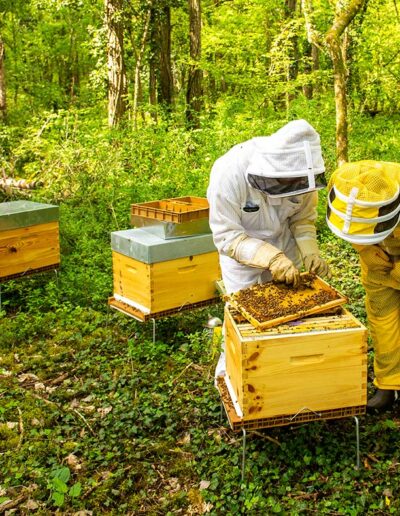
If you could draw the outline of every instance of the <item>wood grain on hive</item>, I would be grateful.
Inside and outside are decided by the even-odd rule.
[[[124,298],[129,299],[152,313],[160,312],[181,307],[185,305],[198,303],[205,300],[218,298],[215,286],[215,281],[220,275],[218,253],[214,252],[184,257],[166,261],[148,264],[113,251],[113,269],[114,293]]]
[[[367,379],[367,329],[344,308],[337,314],[310,317],[280,325],[261,332],[255,328],[231,307],[227,306],[225,313],[226,379],[229,386],[233,405],[237,403],[241,424],[265,420],[263,426],[268,426],[266,420],[288,418],[299,412],[310,413],[329,413],[346,409],[358,413],[365,411]]]
[[[136,229],[111,233],[111,239],[113,262],[113,276],[114,294],[109,303],[112,307],[124,312],[124,306],[130,306],[131,310],[125,310],[127,314],[144,321],[150,316],[173,311],[179,312],[189,306],[195,307],[220,300],[214,283],[220,278],[219,258],[211,234],[203,234],[173,239],[164,239],[143,229]]]
[[[59,267],[60,261],[58,207],[50,205],[26,201],[14,201],[0,204],[0,282],[5,280]]]

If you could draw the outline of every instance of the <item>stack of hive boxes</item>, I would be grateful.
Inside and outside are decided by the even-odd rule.
[[[0,282],[41,271],[58,268],[60,261],[59,236],[59,210],[58,206],[28,201],[13,201],[0,203]]]
[[[208,203],[206,199],[195,197],[181,197],[131,205],[131,222],[135,229],[112,232],[111,241],[113,261],[113,276],[114,294],[109,300],[110,306],[142,321],[213,303],[218,299],[215,283],[220,277],[218,254],[214,245],[208,222]]]
[[[295,306],[296,297],[305,299],[306,293],[311,301],[319,294],[331,292],[333,300],[307,310],[299,309],[284,317],[280,316],[276,306],[276,315],[259,325],[234,295],[225,307],[225,337],[226,375],[218,378],[218,386],[232,428],[264,428],[320,419],[328,419],[359,415],[365,412],[367,388],[367,330],[349,311],[341,306],[347,299],[317,276],[312,285],[301,291],[278,288],[289,291],[280,301],[282,308]],[[265,302],[272,301],[273,292],[278,286],[272,284],[263,286]],[[247,289],[248,296],[256,287]]]

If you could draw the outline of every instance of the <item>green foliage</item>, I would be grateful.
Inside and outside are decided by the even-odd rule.
[[[157,321],[154,343],[152,322],[141,324],[106,307],[112,291],[110,232],[130,228],[129,204],[182,195],[205,195],[212,162],[236,143],[275,131],[289,120],[305,117],[320,133],[328,177],[335,168],[335,106],[331,90],[332,74],[330,61],[321,55],[319,71],[309,72],[310,61],[301,12],[286,13],[282,2],[274,0],[203,1],[202,66],[205,73],[205,108],[198,131],[185,131],[183,117],[188,65],[187,4],[179,0],[165,2],[172,7],[172,54],[176,99],[168,116],[147,105],[150,46],[145,47],[141,73],[141,111],[136,132],[129,115],[117,130],[106,129],[106,33],[103,23],[103,3],[74,0],[0,1],[1,36],[6,45],[7,123],[0,124],[0,166],[7,176],[40,181],[41,187],[32,191],[0,190],[0,201],[26,199],[60,205],[61,269],[57,276],[52,272],[11,281],[2,285],[0,320],[0,504],[22,496],[18,511],[42,514],[64,513],[157,514],[397,514],[400,506],[396,492],[399,481],[399,413],[361,419],[361,453],[364,466],[356,472],[352,421],[344,420],[288,426],[248,435],[245,483],[241,481],[242,440],[221,416],[220,399],[213,385],[213,373],[219,350],[204,327],[209,313],[223,318],[223,304]],[[370,5],[349,32],[350,159],[379,159],[400,162],[396,44],[398,37],[394,3],[381,0]],[[357,255],[349,245],[333,237],[325,225],[326,192],[321,192],[318,210],[318,233],[322,252],[333,270],[332,284],[348,297],[350,311],[367,324]],[[128,105],[132,104],[134,72],[149,4],[137,0],[124,3],[125,51],[129,88]],[[324,32],[332,21],[331,4],[316,1],[317,28]],[[301,89],[310,84],[317,87],[312,100],[306,99]],[[287,79],[296,64],[299,73]],[[374,355],[370,350],[370,372]]]
[[[106,130],[102,114],[93,109],[63,111],[34,118],[28,127],[3,127],[3,163],[12,163],[21,175],[40,177],[44,186],[23,197],[59,204],[62,259],[60,275],[48,273],[3,283],[0,328],[0,503],[16,497],[27,488],[40,513],[83,511],[146,514],[300,514],[362,514],[377,511],[396,514],[400,509],[396,496],[399,428],[398,410],[388,416],[361,419],[361,452],[363,468],[354,471],[355,451],[353,421],[344,420],[278,428],[248,436],[245,483],[241,482],[242,441],[221,417],[219,396],[213,385],[213,372],[219,353],[204,327],[209,313],[223,318],[223,304],[157,321],[154,343],[152,323],[139,323],[107,308],[107,297],[112,294],[110,231],[129,228],[129,203],[178,195],[205,195],[211,165],[229,146],[256,135],[267,134],[293,118],[306,117],[320,132],[329,175],[334,168],[334,109],[328,97],[306,102],[302,97],[291,104],[290,110],[278,116],[263,106],[257,111],[243,99],[218,104],[218,111],[203,121],[203,129],[188,133],[178,125],[147,126],[135,132],[127,127],[117,131]],[[364,294],[359,278],[359,262],[351,246],[333,237],[324,224],[325,196],[320,197],[318,228],[321,248],[334,273],[333,284],[349,298],[349,309],[365,323]],[[352,116],[351,131],[351,155],[356,158],[374,157],[400,162],[395,130],[397,118]],[[4,195],[4,200],[22,198]]]
[[[61,507],[64,505],[67,495],[71,498],[76,498],[80,496],[81,492],[81,483],[77,482],[70,487],[68,487],[68,483],[71,477],[71,473],[68,467],[59,467],[51,472],[50,478],[48,484],[48,488],[51,492],[51,497],[53,504],[57,507]]]

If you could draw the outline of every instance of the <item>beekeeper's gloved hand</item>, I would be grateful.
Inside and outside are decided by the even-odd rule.
[[[324,277],[331,278],[331,272],[327,263],[320,255],[319,248],[316,236],[316,231],[314,223],[310,220],[305,219],[301,220],[296,220],[289,226],[294,237],[306,270],[319,276]]]
[[[393,267],[390,273],[391,278],[397,282],[398,284],[399,282],[399,289],[400,287],[400,257],[395,257],[397,258],[393,264]]]
[[[315,274],[321,277],[331,278],[332,276],[330,269],[326,261],[318,254],[311,254],[304,256],[303,260],[305,269],[310,272]]]
[[[291,260],[287,258],[281,250],[270,244],[243,234],[236,239],[231,246],[229,255],[239,262],[253,267],[270,270],[272,277],[274,281],[284,282],[287,284],[293,284],[296,288],[300,281],[300,273]]]
[[[273,257],[269,264],[269,269],[271,273],[273,280],[277,282],[284,282],[287,284],[293,284],[294,288],[298,286],[300,282],[300,273],[291,260],[282,252],[280,252]]]
[[[392,262],[389,256],[382,248],[377,245],[364,245],[352,244],[354,249],[356,249],[359,253],[361,260],[369,271],[374,272],[378,272],[385,273],[389,274],[393,266]]]

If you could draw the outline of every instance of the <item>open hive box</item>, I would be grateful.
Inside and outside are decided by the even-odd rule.
[[[208,219],[209,209],[207,198],[191,197],[181,197],[131,205],[131,225],[137,228],[142,228],[149,232],[164,239],[171,239],[203,234],[211,232]]]
[[[59,207],[30,201],[13,201],[0,203],[0,282],[10,279],[58,267],[60,262],[59,235]]]
[[[301,277],[300,285],[296,288],[280,283],[267,283],[253,286],[239,291],[225,297],[229,304],[238,310],[253,326],[261,331],[302,317],[318,313],[325,313],[347,302],[346,297],[341,294],[327,283],[317,276],[305,272]]]
[[[232,428],[264,428],[291,424],[295,422],[334,418],[365,413],[367,380],[367,330],[353,315],[341,306],[347,299],[318,278],[314,278],[311,283],[318,286],[317,292],[330,292],[332,299],[315,297],[306,310],[305,300],[300,294],[285,300],[281,295],[277,304],[271,312],[250,312],[249,297],[240,303],[237,295],[229,296],[229,303],[225,306],[225,339],[226,375],[218,378],[218,388]],[[307,293],[306,299],[310,299],[309,286],[305,285],[297,293],[302,291]],[[281,315],[284,307],[290,308],[286,314]]]
[[[181,223],[203,218],[208,218],[209,210],[208,199],[197,197],[188,196],[184,197],[174,198],[149,202],[132,204],[131,207],[131,216],[140,217],[155,220],[171,222],[177,223]]]

